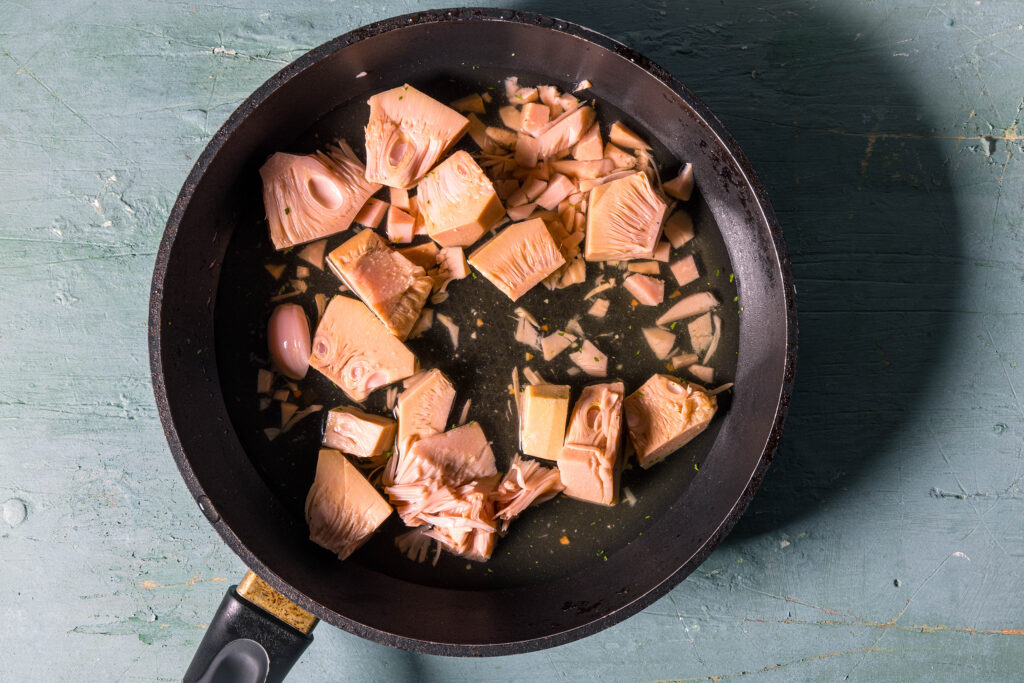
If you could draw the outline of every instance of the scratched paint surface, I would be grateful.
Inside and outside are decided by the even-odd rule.
[[[295,673],[296,680],[820,680],[1014,680],[1024,662],[1022,405],[1018,390],[1024,370],[1024,149],[1019,125],[1024,105],[1024,18],[1016,1],[831,2],[786,0],[704,3],[516,0],[507,4],[588,24],[639,49],[676,74],[722,118],[762,174],[787,235],[799,292],[802,334],[798,387],[782,448],[763,488],[736,532],[689,579],[645,612],[582,642],[520,657],[468,661],[407,655],[323,626]],[[428,6],[412,2],[359,4],[267,1],[253,8],[218,4],[93,2],[27,3],[0,0],[0,386],[0,679],[18,680],[162,680],[179,678],[226,586],[242,575],[243,566],[219,541],[185,491],[164,444],[151,397],[145,340],[147,292],[153,259],[169,207],[192,162],[231,109],[272,73],[310,48],[359,24]]]

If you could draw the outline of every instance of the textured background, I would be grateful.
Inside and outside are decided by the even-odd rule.
[[[641,2],[521,0],[504,4],[575,20],[630,44],[672,71],[716,112],[751,158],[772,196],[792,253],[801,313],[801,353],[797,391],[782,448],[763,488],[733,535],[684,583],[643,613],[589,639],[543,652],[489,661],[409,656],[323,626],[294,673],[297,680],[766,680],[1013,680],[1024,665],[1022,404],[1017,393],[1024,360],[1024,176],[1020,119],[1024,105],[1024,11],[1016,1],[829,2],[796,0]],[[413,2],[128,3],[105,0],[52,3],[0,0],[0,505],[0,680],[169,680],[180,677],[222,593],[245,569],[208,526],[178,477],[159,427],[147,374],[146,305],[153,258],[169,208],[194,159],[226,116],[267,77],[310,48],[359,24],[429,6]]]

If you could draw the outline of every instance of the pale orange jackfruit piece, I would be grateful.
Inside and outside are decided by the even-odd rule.
[[[446,247],[461,246],[470,246],[478,240],[505,215],[505,210],[490,180],[476,162],[464,151],[458,150],[426,175],[419,184],[417,192],[417,203],[427,234],[439,244]]]
[[[368,458],[379,455],[392,449],[396,428],[395,420],[368,413],[351,406],[344,406],[328,411],[323,442],[326,446],[357,457]]]
[[[441,157],[467,130],[469,120],[451,108],[406,84],[377,94],[369,98],[370,114],[365,130],[367,160],[366,180],[402,189],[413,187]]]
[[[343,561],[364,543],[392,512],[391,507],[358,470],[337,450],[321,449],[318,456],[315,478],[305,501],[305,517],[310,530],[310,540],[333,552]]]
[[[587,261],[651,259],[660,237],[662,222],[667,206],[651,186],[646,174],[638,172],[623,178],[595,187],[591,192],[589,209],[587,213],[587,228],[584,253]]]
[[[421,268],[393,249],[374,230],[364,230],[329,253],[327,260],[329,266],[356,295],[363,301],[394,335],[405,340],[418,318],[431,291],[432,281]]]
[[[654,306],[662,303],[664,299],[664,281],[658,278],[652,277],[648,275],[637,273],[626,278],[623,283],[624,287],[634,296],[639,303],[643,305]]]
[[[601,160],[603,157],[603,146],[601,137],[599,124],[595,123],[584,134],[576,144],[573,150],[573,155],[575,159],[583,161],[596,160]]]
[[[655,374],[636,391],[624,400],[625,420],[639,465],[645,469],[659,462],[691,440],[706,428],[717,410],[717,397],[708,394],[702,387],[664,374]]]
[[[395,338],[362,302],[352,298],[338,295],[330,301],[318,326],[313,340],[310,365],[325,375],[343,390],[350,399],[361,403],[374,390],[413,375],[418,369],[418,360],[402,342]]]
[[[497,487],[493,495],[496,510],[495,518],[502,520],[502,530],[506,531],[510,522],[529,506],[542,503],[556,496],[563,488],[557,468],[548,468],[533,460],[525,460],[517,453],[508,471]]]
[[[364,167],[343,139],[321,151],[311,155],[300,156],[278,152],[271,156],[260,169],[263,185],[263,196],[271,241],[278,250],[311,241],[347,230],[369,197],[381,187],[364,179]]]
[[[538,218],[510,225],[488,242],[470,255],[469,263],[514,301],[566,262],[542,219]]]
[[[473,479],[480,479],[497,474],[494,455],[481,427],[478,422],[471,422],[454,429],[420,438],[412,443],[406,452],[402,454],[394,477],[395,483],[406,483],[428,478],[439,478],[450,485],[457,485]]]
[[[454,400],[456,392],[450,380],[439,369],[431,369],[415,379],[415,383],[411,380],[405,390],[397,397],[396,415],[398,422],[397,451],[404,454],[414,442],[420,439],[443,431]]]
[[[563,444],[570,397],[570,387],[566,385],[539,384],[527,386],[521,397],[521,414],[520,445],[525,454],[552,460],[556,460]]]
[[[624,387],[622,382],[586,386],[574,406],[563,446],[557,458],[557,464],[566,495],[590,502],[606,505],[614,505],[618,500],[618,489],[621,466],[619,459],[622,430],[622,414]]]
[[[589,129],[595,120],[595,112],[591,106],[582,106],[572,111],[564,113],[543,127],[536,136],[538,144],[538,156],[543,159],[553,156],[575,145]]]
[[[550,115],[550,110],[547,105],[536,103],[528,103],[523,106],[522,111],[519,129],[520,131],[529,135],[536,135],[549,123]]]

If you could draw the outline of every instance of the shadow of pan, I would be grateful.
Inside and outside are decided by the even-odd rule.
[[[871,477],[872,468],[892,450],[894,440],[914,413],[916,401],[937,379],[933,371],[951,333],[951,318],[943,312],[962,281],[960,232],[942,154],[930,133],[925,113],[904,79],[892,67],[891,48],[869,37],[878,33],[835,10],[798,2],[694,2],[688,10],[671,3],[596,3],[573,0],[569,2],[522,2],[517,8],[555,15],[590,27],[630,45],[672,72],[705,102],[733,134],[763,179],[785,233],[795,273],[800,321],[800,344],[796,388],[781,447],[754,501],[732,534],[744,537],[780,527],[824,506],[857,480]]]

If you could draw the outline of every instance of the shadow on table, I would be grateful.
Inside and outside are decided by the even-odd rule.
[[[944,313],[960,282],[960,232],[942,154],[907,80],[897,72],[892,47],[872,40],[878,29],[855,26],[839,13],[803,3],[693,2],[687,11],[677,3],[597,3],[574,0],[567,2],[520,2],[516,8],[550,14],[591,27],[636,48],[677,76],[717,114],[737,139],[765,183],[784,230],[797,280],[800,342],[796,388],[782,444],[758,494],[733,534],[745,536],[769,531],[814,511],[859,481],[871,479],[930,384],[951,333],[951,318]]]

